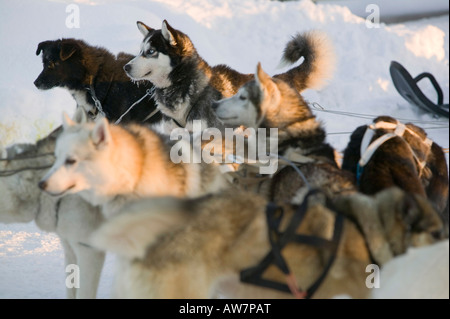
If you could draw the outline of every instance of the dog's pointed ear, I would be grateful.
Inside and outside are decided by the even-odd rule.
[[[75,125],[77,124],[70,118],[68,114],[64,111],[63,114],[62,122],[63,124],[63,128],[66,129]]]
[[[70,58],[77,50],[77,46],[73,43],[67,43],[63,42],[61,43],[60,52],[60,58],[63,62],[64,61]]]
[[[258,62],[257,67],[257,69],[255,75],[255,79],[261,88],[267,87],[270,84],[268,83],[272,83],[271,77],[263,70],[260,62]]]
[[[171,46],[175,46],[177,43],[174,35],[176,32],[176,30],[171,27],[166,20],[163,20],[162,25],[162,29],[161,29],[163,37],[169,42]]]
[[[272,98],[275,98],[280,94],[277,86],[269,75],[262,69],[260,61],[259,63],[258,61],[257,68],[255,75],[255,79],[262,92],[265,94],[269,94]]]
[[[91,134],[91,139],[94,145],[99,149],[101,149],[105,147],[110,143],[111,139],[110,129],[108,120],[105,118],[100,118],[100,119],[96,121],[94,128]]]
[[[44,41],[39,43],[37,49],[35,53],[38,56],[41,52],[42,51],[46,49],[46,47],[53,41]]]
[[[148,33],[154,31],[154,29],[148,26],[142,22],[141,21],[137,21],[137,26],[139,30],[145,38],[148,34]]]
[[[85,124],[87,121],[87,116],[86,111],[82,108],[84,107],[77,107],[77,108],[72,119],[76,124]]]

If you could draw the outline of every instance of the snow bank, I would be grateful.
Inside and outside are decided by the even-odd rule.
[[[412,248],[405,254],[394,259],[389,262],[382,268],[380,276],[380,288],[374,288],[373,294],[373,298],[394,299],[449,299],[449,241],[446,240],[430,246],[419,248]]]

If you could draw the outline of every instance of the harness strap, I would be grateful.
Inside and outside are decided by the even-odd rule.
[[[380,121],[368,126],[361,142],[360,151],[361,157],[357,165],[357,169],[356,176],[358,185],[364,167],[369,161],[378,148],[387,141],[397,136],[403,138],[405,131],[418,138],[422,139],[417,133],[410,129],[404,124],[398,121],[395,123]],[[423,170],[427,164],[426,159],[420,160],[417,155],[411,147],[409,143],[407,143],[419,168],[419,178],[421,175]],[[376,139],[375,141],[371,142],[376,129],[381,129],[394,130],[394,132],[385,134]],[[421,141],[427,146],[428,151],[433,143],[431,139],[427,138]]]
[[[399,125],[405,126],[404,127],[404,131],[408,131],[408,133],[420,139],[422,139],[423,138],[419,135],[413,130],[409,128],[405,125],[398,121],[395,123],[381,121],[370,125],[373,129],[392,129],[396,130]],[[421,140],[425,143],[430,145],[433,143],[431,139],[427,138],[425,140]]]
[[[364,152],[361,152],[361,157],[359,161],[359,165],[360,167],[364,167],[369,161],[377,149],[388,140],[393,138],[397,136],[395,133],[388,133],[378,138],[369,145]],[[370,129],[368,128],[367,132]]]
[[[298,235],[295,233],[305,216],[308,208],[308,198],[313,195],[319,192],[319,190],[311,190],[305,197],[304,201],[296,210],[291,219],[290,223],[284,233],[279,232],[279,226],[284,213],[282,208],[273,203],[268,203],[266,210],[267,221],[269,232],[269,238],[271,246],[271,250],[258,265],[241,271],[240,275],[241,281],[252,284],[285,292],[290,292],[295,296],[299,298],[311,298],[325,278],[335,259],[341,236],[343,227],[343,216],[340,214],[336,214],[335,225],[332,240],[328,240],[314,236],[304,235]],[[331,250],[331,255],[322,273],[316,281],[305,291],[301,291],[297,286],[295,278],[281,253],[282,249],[291,241],[311,245],[317,247]],[[286,276],[287,285],[285,284],[262,278],[262,274],[271,264],[275,264]],[[327,199],[327,206],[331,205]]]

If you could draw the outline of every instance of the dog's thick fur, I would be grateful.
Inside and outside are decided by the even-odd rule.
[[[353,175],[338,168],[334,149],[326,141],[326,132],[298,91],[282,80],[276,78],[272,78],[264,72],[260,64],[258,64],[254,79],[244,84],[234,96],[217,102],[212,105],[219,117],[228,125],[241,125],[254,128],[278,128],[278,152],[289,159],[293,153],[301,158],[301,163],[296,163],[313,188],[321,188],[331,197],[337,194],[348,193],[356,191]],[[270,198],[276,201],[289,201],[299,188],[304,187],[305,183],[292,167],[287,167],[280,170],[266,185],[270,185],[270,190],[265,190]]]
[[[278,128],[279,149],[282,151],[291,146],[299,147],[305,156],[309,155],[308,151],[320,149],[324,157],[328,157],[334,161],[334,150],[329,144],[325,143],[326,132],[301,95],[285,81],[275,78],[271,78],[258,63],[255,75],[255,79],[248,82],[232,97],[215,102],[212,106],[218,116],[226,125],[256,128]]]
[[[267,201],[256,194],[229,190],[222,193],[195,199],[155,198],[135,202],[123,209],[123,213],[110,220],[93,235],[91,242],[94,246],[120,255],[116,273],[117,285],[114,290],[119,298],[204,298],[216,296],[217,292],[231,298],[288,298],[292,295],[237,282],[239,272],[260,262],[270,249],[265,212]],[[407,205],[407,194],[398,189],[389,189],[373,198],[365,195],[355,194],[336,202],[339,210],[345,210],[348,215],[363,213],[372,216],[370,220],[363,219],[372,229],[372,237],[366,238],[350,219],[345,220],[336,259],[326,278],[313,298],[328,298],[341,294],[347,294],[355,298],[367,298],[371,292],[365,285],[367,264],[373,264],[370,248],[387,249],[391,256],[402,254],[410,245],[431,243],[436,240],[429,234],[441,229],[442,223],[430,205],[420,205],[415,201],[410,202],[418,205]],[[320,275],[327,260],[325,251],[304,244],[290,243],[282,252],[296,278],[298,286],[306,289]],[[296,232],[330,239],[332,233],[336,215],[322,204],[321,200],[310,201],[306,216]],[[284,283],[285,278],[279,270],[271,266],[263,277]],[[284,212],[281,228],[286,228],[295,208],[291,205],[284,205]],[[374,245],[366,246],[366,240],[382,240]],[[372,224],[374,219],[378,220],[379,229]]]
[[[53,156],[35,157],[40,154],[53,153],[56,138],[61,130],[59,129],[35,144],[19,145],[13,145],[7,149],[8,161],[0,160],[0,172],[17,170],[17,172],[9,176],[0,177],[0,223],[26,223],[34,221],[41,230],[55,233],[59,236],[64,250],[65,266],[72,264],[78,265],[80,269],[80,288],[67,288],[67,298],[95,298],[105,255],[105,253],[87,245],[87,239],[90,235],[103,221],[103,217],[99,209],[89,204],[77,195],[72,195],[61,198],[52,197],[38,189],[37,184],[44,174],[46,169],[22,169],[28,167],[37,167],[51,165],[54,160]],[[61,275],[66,273],[61,268]],[[62,279],[61,286],[66,283]]]
[[[222,127],[221,123],[210,109],[210,102],[234,95],[243,84],[253,78],[253,74],[242,74],[225,65],[219,65],[212,67],[200,56],[189,37],[182,32],[173,28],[164,19],[161,29],[156,30],[147,26],[143,22],[138,22],[138,28],[144,36],[140,54],[131,61],[124,67],[128,75],[135,80],[150,80],[155,86],[155,100],[162,113],[174,120],[176,125],[189,128],[193,120],[204,120],[207,127]],[[333,64],[334,56],[328,39],[322,34],[318,32],[311,32],[303,34],[299,34],[288,43],[284,52],[283,61],[289,64],[296,62],[304,55],[305,61],[301,65],[276,76],[288,82],[299,90],[303,90],[308,87],[319,87],[333,72]]]
[[[101,104],[106,117],[112,121],[118,120],[128,109],[132,105],[145,95],[147,90],[152,89],[153,85],[149,82],[137,85],[129,80],[122,67],[131,60],[133,56],[122,52],[115,56],[104,48],[92,46],[81,40],[69,38],[51,41],[45,41],[38,44],[36,55],[42,54],[43,70],[34,82],[35,86],[40,89],[45,90],[55,87],[61,87],[67,89],[75,99],[78,107],[83,107],[86,111],[94,116],[98,112],[93,98],[93,94],[97,97]],[[150,97],[146,97],[143,101],[134,106],[131,111],[120,120],[125,123],[130,121],[141,122],[156,108],[154,100]],[[151,124],[162,120],[159,112],[146,121]],[[94,93],[91,90],[91,84],[94,89]]]
[[[427,197],[437,211],[441,214],[446,221],[448,233],[448,170],[444,153],[441,147],[433,142],[430,149],[423,142],[427,137],[426,131],[411,123],[405,125],[416,134],[411,134],[407,129],[402,137],[396,137],[387,141],[378,148],[370,160],[363,169],[359,182],[359,190],[366,194],[374,194],[388,187],[397,186],[410,193],[416,194]],[[361,156],[360,152],[361,142],[368,126],[364,125],[355,129],[345,150],[342,168],[356,174],[357,166]],[[397,119],[387,116],[381,116],[374,119],[374,123],[381,121],[392,123],[396,123]],[[419,176],[420,171],[413,153],[422,161],[426,160],[426,165]],[[387,129],[377,129],[372,140],[392,131]]]
[[[228,185],[217,166],[204,163],[191,158],[190,154],[179,163],[173,162],[170,157],[171,149],[175,142],[143,125],[131,124],[126,126],[109,124],[108,120],[103,118],[95,122],[88,122],[85,113],[81,110],[76,112],[73,121],[65,115],[63,119],[63,125],[64,129],[57,141],[55,149],[56,160],[53,166],[39,184],[42,189],[53,195],[60,195],[72,193],[78,193],[92,204],[103,206],[105,215],[109,217],[115,213],[123,203],[129,200],[147,196],[160,196],[167,195],[182,197],[193,197],[216,191]],[[181,143],[186,141],[177,141]]]

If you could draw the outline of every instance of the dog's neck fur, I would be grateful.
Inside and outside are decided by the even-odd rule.
[[[115,182],[108,183],[108,195],[105,205],[106,211],[105,215],[109,216],[119,209],[117,203],[127,201],[133,198],[139,198],[149,196],[162,196],[166,195],[181,196],[185,194],[186,190],[183,183],[182,186],[174,177],[175,174],[170,174],[168,170],[176,170],[183,169],[181,166],[175,167],[168,156],[169,152],[161,152],[161,150],[166,148],[160,136],[154,132],[137,125],[130,125],[126,128],[119,126],[110,126],[111,136],[114,150],[111,157],[111,163],[114,168],[114,179],[120,182]],[[145,139],[142,135],[146,135]]]
[[[164,88],[157,88],[155,91],[155,100],[161,112],[173,119],[182,126],[186,126],[187,123],[195,119],[202,119],[192,110],[195,108],[201,108],[201,104],[209,104],[216,99],[220,99],[221,95],[210,83],[212,72],[211,67],[195,52],[193,57],[185,58],[185,60],[175,67],[169,75],[172,84]],[[208,126],[219,125],[215,121],[209,120]]]
[[[263,115],[259,127],[268,129],[274,127],[278,128],[278,135],[279,151],[282,152],[291,147],[296,148],[303,155],[329,161],[335,164],[334,151],[328,143],[325,143],[326,133],[321,124],[312,113],[309,107],[302,97],[285,83],[280,80],[272,79],[282,94],[282,99],[275,104],[271,103],[266,109]],[[285,105],[294,105],[296,108],[289,108]]]

